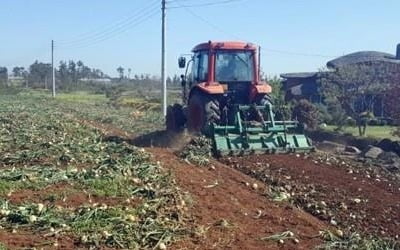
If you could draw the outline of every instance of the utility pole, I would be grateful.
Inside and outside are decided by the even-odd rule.
[[[162,55],[161,56],[162,60],[161,65],[161,71],[162,91],[162,104],[163,114],[165,118],[167,111],[167,98],[166,69],[166,0],[162,0],[162,46],[161,51]]]
[[[55,77],[54,60],[54,40],[52,40],[51,43],[51,52],[52,74],[52,95],[54,98],[56,94],[55,85]]]

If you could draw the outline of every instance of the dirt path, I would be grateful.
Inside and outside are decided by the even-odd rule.
[[[400,184],[387,180],[380,176],[369,176],[362,172],[356,173],[345,168],[323,163],[293,155],[263,155],[259,156],[250,156],[239,158],[226,158],[221,161],[241,171],[262,181],[276,185],[282,188],[287,192],[292,194],[292,198],[297,205],[321,219],[349,230],[375,235],[388,236],[399,238],[400,218]]]
[[[189,198],[193,203],[189,204],[191,217],[188,221],[193,232],[192,237],[176,244],[173,248],[190,249],[311,249],[321,243],[318,237],[319,230],[323,230],[327,226],[314,217],[286,203],[278,203],[270,201],[265,195],[265,186],[246,175],[214,161],[215,168],[204,168],[190,165],[178,158],[171,152],[166,149],[158,148],[148,148],[155,160],[160,161],[164,167],[172,171],[178,184],[183,190],[188,192]],[[300,242],[295,244],[294,240],[287,240],[283,245],[273,241],[264,241],[260,238],[290,230]],[[255,182],[258,186],[257,191],[252,187]]]

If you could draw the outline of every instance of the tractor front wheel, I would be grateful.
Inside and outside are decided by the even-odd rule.
[[[193,133],[201,133],[209,136],[211,132],[211,123],[220,123],[221,115],[220,106],[217,97],[212,95],[208,95],[200,92],[196,92],[191,95],[189,100],[187,114],[187,126],[189,131]]]

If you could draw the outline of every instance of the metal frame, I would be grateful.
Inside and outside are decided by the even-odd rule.
[[[214,148],[217,155],[236,155],[251,154],[274,153],[308,152],[314,149],[306,136],[301,132],[295,132],[300,129],[297,121],[275,121],[272,109],[272,105],[269,104],[264,106],[246,105],[235,105],[235,120],[234,125],[230,125],[222,126],[214,124],[212,126]],[[254,110],[261,113],[266,116],[268,120],[255,123],[243,120],[243,112]]]

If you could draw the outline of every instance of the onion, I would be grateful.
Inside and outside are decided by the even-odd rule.
[[[37,221],[37,216],[33,215],[30,215],[29,218],[29,222],[33,223]]]

